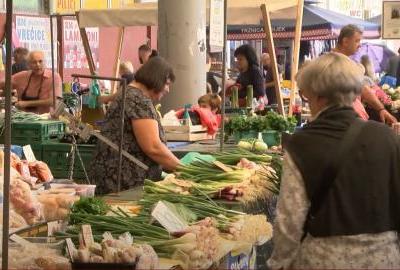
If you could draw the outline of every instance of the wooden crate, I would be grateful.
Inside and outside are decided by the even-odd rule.
[[[170,141],[197,141],[204,140],[208,139],[207,128],[206,128],[201,125],[192,125],[190,119],[188,120],[190,121],[185,121],[182,125],[176,126],[178,125],[167,125],[163,126],[166,136],[167,140]]]

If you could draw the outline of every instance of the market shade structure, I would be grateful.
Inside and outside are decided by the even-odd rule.
[[[374,23],[380,25],[381,25],[381,21],[382,19],[381,15],[379,15],[368,19],[367,21],[372,22],[370,23]]]
[[[336,39],[342,27],[348,24],[354,24],[364,29],[363,38],[371,39],[380,38],[380,28],[379,24],[355,18],[312,5],[306,4],[304,7],[303,21],[302,26],[302,40],[317,40]],[[294,37],[295,27],[295,22],[294,17],[288,16],[284,19],[284,14],[292,15],[296,8],[291,7],[285,9],[276,11],[271,13],[273,32],[274,39],[291,39]],[[238,40],[261,39],[265,38],[265,34],[263,28],[259,23],[255,25],[248,26],[240,25],[232,25],[228,26],[228,40]]]
[[[81,10],[77,12],[78,16],[79,25],[81,28],[88,27],[110,27],[115,26],[119,27],[134,26],[149,26],[158,24],[158,8],[157,3],[144,3],[142,4],[135,4],[131,7],[127,9],[113,9]],[[297,0],[245,0],[228,0],[227,23],[229,25],[248,25],[255,24],[259,25],[262,20],[262,16],[260,10],[260,5],[265,4],[270,12],[274,12],[278,10],[288,10],[283,13],[279,13],[280,18],[296,18],[296,9],[286,9],[297,5]],[[209,9],[209,1],[207,1],[207,9]],[[209,13],[207,10],[207,22],[208,20]],[[275,18],[278,14],[274,16]]]

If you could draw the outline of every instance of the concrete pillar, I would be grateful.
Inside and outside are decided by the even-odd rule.
[[[158,32],[158,47],[160,55],[164,57],[173,67],[175,72],[176,78],[175,82],[172,86],[169,94],[161,100],[163,113],[172,109],[182,108],[186,103],[197,104],[197,99],[206,92],[206,1],[202,0],[158,0],[158,21],[159,25]]]

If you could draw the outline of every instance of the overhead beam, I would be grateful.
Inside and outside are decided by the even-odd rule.
[[[303,16],[304,0],[298,0],[297,12],[296,21],[295,35],[293,52],[292,56],[291,75],[291,90],[290,95],[289,112],[289,116],[293,116],[293,106],[297,90],[297,84],[295,78],[299,68],[299,63],[300,47],[302,27]]]

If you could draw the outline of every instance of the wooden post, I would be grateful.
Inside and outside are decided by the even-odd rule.
[[[113,71],[113,77],[119,77],[119,67],[121,60],[121,56],[122,48],[124,37],[125,29],[124,27],[120,27],[119,29],[118,38],[118,46],[115,57],[115,61]],[[111,93],[115,93],[117,90],[119,83],[120,82],[113,81],[111,90],[112,89]]]
[[[273,39],[272,29],[269,12],[267,9],[265,4],[262,4],[260,8],[263,16],[264,26],[264,30],[266,34],[266,40],[268,51],[270,55],[272,67],[272,71],[275,89],[278,102],[278,111],[285,117],[285,113],[283,104],[283,100],[281,94],[281,90],[279,78],[279,74],[278,70],[277,61],[274,44]]]
[[[303,15],[304,0],[298,0],[297,12],[296,23],[295,34],[294,43],[294,47],[292,56],[293,62],[292,60],[291,73],[291,90],[290,95],[289,112],[289,116],[292,116],[293,112],[293,106],[297,90],[297,84],[295,80],[295,77],[298,71],[299,65],[300,44],[301,38],[302,27]]]
[[[85,51],[86,56],[88,63],[91,76],[96,74],[96,66],[95,66],[91,51],[87,35],[86,30],[85,28],[79,28],[83,46]],[[77,11],[76,16],[76,18],[79,25],[79,16]]]
[[[64,76],[64,53],[63,34],[63,20],[62,16],[57,16],[57,57],[58,63],[57,61],[58,67],[58,72],[63,82]]]

